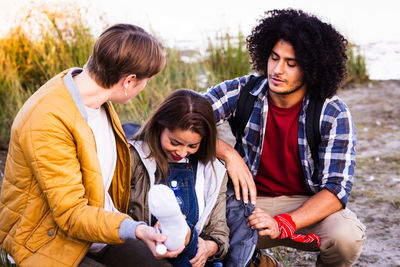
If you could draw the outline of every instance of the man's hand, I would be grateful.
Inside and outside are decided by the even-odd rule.
[[[216,253],[218,249],[218,245],[213,241],[209,240],[205,240],[200,237],[198,237],[198,243],[196,256],[190,260],[190,264],[191,263],[193,267],[203,267],[205,264],[208,258]]]
[[[225,162],[228,173],[232,181],[234,188],[236,199],[240,201],[240,190],[242,191],[244,203],[248,204],[248,197],[250,193],[250,200],[253,205],[255,205],[257,196],[255,183],[251,173],[246,164],[238,152],[231,146],[225,142],[220,139],[217,139],[217,157]]]
[[[249,226],[253,229],[257,229],[260,236],[267,236],[271,238],[271,239],[275,239],[279,237],[281,233],[278,224],[275,219],[268,214],[268,213],[257,207],[256,207],[252,214],[248,217],[248,222]]]
[[[178,249],[173,251],[167,250],[167,251],[164,255],[160,255],[156,253],[156,242],[165,242],[167,238],[166,237],[165,235],[161,234],[157,234],[155,228],[145,225],[137,225],[135,233],[137,238],[140,239],[148,246],[155,258],[159,259],[164,258],[174,258],[178,256],[183,250],[184,246]]]

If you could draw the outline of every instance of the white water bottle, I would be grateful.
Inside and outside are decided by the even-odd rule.
[[[176,180],[172,180],[171,183],[171,188],[173,191],[175,195],[177,201],[180,207],[182,207],[183,203],[182,199],[181,198],[178,193],[179,193],[179,191],[178,182]]]

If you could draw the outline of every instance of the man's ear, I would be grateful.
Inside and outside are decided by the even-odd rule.
[[[124,88],[128,88],[133,87],[136,85],[137,79],[136,74],[132,74],[128,75],[121,79],[123,79],[123,84]]]

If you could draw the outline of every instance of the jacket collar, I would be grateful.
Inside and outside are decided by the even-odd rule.
[[[150,186],[153,186],[155,182],[156,163],[153,157],[149,157],[150,153],[150,150],[147,144],[141,141],[128,140],[128,143],[133,146],[138,153],[148,173],[150,180]]]
[[[82,72],[84,70],[81,68],[71,68],[63,78],[65,86],[66,86],[70,93],[79,111],[86,122],[88,122],[88,116],[85,108],[83,102],[82,98],[74,80],[73,79],[73,74]]]

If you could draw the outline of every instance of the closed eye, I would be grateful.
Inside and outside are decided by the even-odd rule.
[[[174,140],[170,140],[171,145],[176,146],[178,146],[182,144]]]
[[[199,145],[200,144],[193,144],[188,146],[192,149],[196,149]]]
[[[279,60],[279,56],[274,52],[271,52],[271,56],[270,56],[273,61],[275,61]]]
[[[297,65],[296,61],[292,60],[288,60],[287,63],[288,66],[291,67],[296,67]]]

